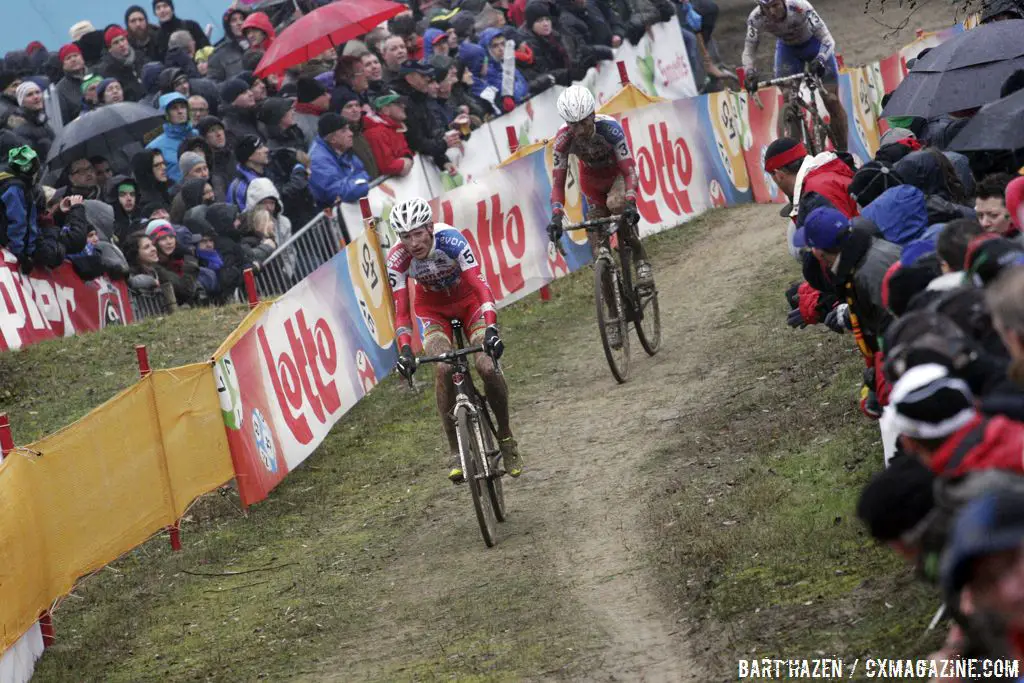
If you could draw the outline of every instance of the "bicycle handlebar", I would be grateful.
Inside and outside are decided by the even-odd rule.
[[[435,356],[424,356],[415,358],[417,366],[427,363],[432,363],[436,362],[449,363],[457,359],[478,353],[486,352],[483,344],[479,344],[473,346],[451,351]]]
[[[623,217],[623,213],[602,218],[587,220],[577,224],[569,224],[563,226],[563,230],[569,231],[571,230],[584,229],[588,231],[593,231],[599,228],[614,223],[618,223]]]

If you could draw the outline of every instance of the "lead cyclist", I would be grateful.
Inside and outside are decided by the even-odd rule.
[[[830,122],[837,151],[846,151],[848,131],[846,113],[838,95],[838,65],[835,55],[835,43],[826,25],[810,3],[805,0],[757,0],[757,5],[749,14],[742,62],[748,87],[755,87],[758,80],[755,58],[762,30],[777,37],[773,74],[776,78],[799,74],[807,63],[821,78],[826,88],[821,94],[830,116]]]

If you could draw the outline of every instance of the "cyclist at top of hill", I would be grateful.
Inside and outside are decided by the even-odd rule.
[[[810,3],[805,0],[757,0],[757,6],[749,13],[742,63],[745,70],[745,82],[753,89],[758,81],[755,58],[762,30],[777,37],[774,64],[774,76],[778,78],[800,73],[807,63],[821,77],[826,89],[821,94],[830,116],[830,122],[839,151],[846,151],[848,130],[846,114],[838,95],[838,65],[835,55],[835,43],[827,26]]]
[[[556,134],[553,155],[553,177],[551,197],[552,216],[549,233],[554,241],[560,237],[564,211],[565,189],[570,155],[576,155],[580,164],[579,176],[580,190],[588,204],[587,220],[592,220],[619,214],[624,215],[626,229],[618,231],[620,238],[625,240],[637,258],[637,287],[654,287],[653,272],[636,227],[639,217],[636,207],[638,180],[636,166],[621,126],[613,117],[595,114],[596,103],[590,91],[579,85],[572,85],[559,96],[556,107],[565,123]],[[602,238],[592,233],[587,234],[595,258]],[[618,327],[609,327],[613,347],[622,343],[617,339]]]
[[[402,376],[411,377],[417,366],[410,346],[413,332],[412,307],[423,326],[424,345],[427,355],[435,356],[452,350],[453,342],[452,320],[460,320],[471,344],[483,344],[487,353],[476,356],[476,368],[484,383],[486,396],[497,420],[499,445],[505,470],[514,478],[522,473],[522,463],[509,424],[507,384],[494,363],[502,354],[504,346],[498,334],[494,298],[483,276],[479,262],[465,237],[452,226],[434,222],[430,205],[423,199],[416,198],[398,203],[391,211],[390,224],[401,240],[388,252],[386,266],[395,308],[399,351],[398,368]],[[448,477],[454,484],[464,481],[455,426],[450,417],[455,397],[451,366],[442,363],[436,366],[436,400],[450,448],[451,466]],[[411,306],[408,284],[410,277],[414,282],[414,302]]]

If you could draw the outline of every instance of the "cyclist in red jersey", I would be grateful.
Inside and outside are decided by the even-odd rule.
[[[494,298],[484,278],[478,261],[465,237],[452,226],[433,222],[431,208],[425,200],[417,198],[401,202],[392,209],[389,222],[401,240],[389,252],[386,263],[396,314],[396,330],[399,348],[398,370],[406,377],[411,377],[417,366],[411,348],[413,324],[408,285],[411,277],[415,291],[415,314],[424,325],[424,347],[427,355],[439,355],[453,348],[451,320],[460,320],[471,344],[483,343],[487,353],[475,356],[476,368],[483,381],[487,399],[495,415],[503,464],[507,473],[516,478],[523,470],[517,444],[510,429],[507,386],[495,363],[502,355],[504,346],[498,332]],[[464,480],[458,449],[456,427],[450,417],[454,404],[454,387],[451,379],[452,367],[439,363],[436,367],[436,400],[451,453],[449,479],[458,484]]]
[[[639,215],[636,208],[638,181],[636,166],[621,126],[613,117],[595,114],[596,103],[591,92],[581,85],[572,85],[560,95],[557,102],[559,113],[565,122],[556,135],[553,157],[553,178],[551,198],[552,217],[549,229],[552,239],[560,239],[564,214],[565,186],[570,155],[576,155],[580,164],[579,174],[580,190],[588,202],[587,220],[602,218],[622,213],[628,219],[623,223],[628,229],[619,231],[619,239],[625,239],[637,259],[637,287],[654,287],[653,272],[637,229]],[[596,256],[601,238],[588,232],[592,252]],[[611,345],[616,346],[618,327],[609,328]]]

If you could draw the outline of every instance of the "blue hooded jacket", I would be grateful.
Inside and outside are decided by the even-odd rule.
[[[164,132],[148,144],[145,148],[156,150],[162,154],[167,166],[167,174],[170,181],[174,183],[179,183],[182,177],[178,162],[178,150],[183,141],[198,134],[187,119],[184,124],[173,124],[165,120],[163,126]],[[166,119],[168,107],[175,102],[181,101],[187,105],[188,101],[185,96],[176,92],[161,95],[159,100],[160,108]]]
[[[428,63],[433,53],[433,41],[439,36],[445,33],[439,29],[431,27],[425,30],[423,36],[423,58],[421,62]]]
[[[928,214],[925,195],[920,189],[911,185],[903,184],[888,189],[862,210],[861,215],[875,223],[887,241],[903,246],[922,237],[928,227]]]
[[[490,28],[483,31],[478,42],[479,47],[484,51],[484,59],[488,64],[486,76],[477,79],[478,71],[473,71],[475,78],[471,93],[479,97],[487,87],[494,87],[497,92],[494,98],[494,102],[500,102],[503,70],[503,65],[492,61],[489,54],[488,47],[495,37],[503,36],[502,30],[495,28]],[[528,82],[519,70],[515,68],[515,76],[513,90],[513,99],[517,105],[528,99],[529,93]],[[462,52],[460,47],[460,58]],[[500,113],[500,106],[497,107]]]

